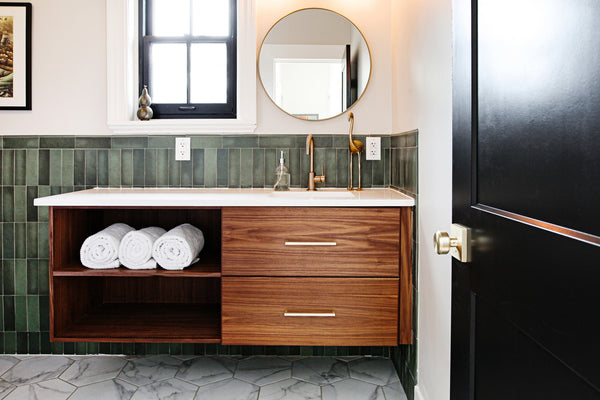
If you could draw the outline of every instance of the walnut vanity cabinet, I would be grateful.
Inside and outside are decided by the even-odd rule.
[[[86,207],[50,206],[50,336],[52,341],[117,342],[195,342],[254,345],[367,345],[390,346],[411,341],[412,283],[411,271],[412,213],[411,207],[336,207]],[[153,225],[169,229],[184,222],[193,223],[204,232],[206,242],[199,262],[181,271],[112,269],[96,270],[83,267],[79,260],[79,250],[85,238],[115,222],[124,222],[138,229]]]

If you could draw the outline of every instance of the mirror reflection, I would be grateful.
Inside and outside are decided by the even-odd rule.
[[[354,105],[366,89],[371,74],[371,61],[369,49],[363,35],[353,23],[344,17],[332,11],[318,8],[298,10],[286,16],[276,23],[267,34],[260,49],[258,66],[260,79],[266,92],[274,103],[285,112],[295,117],[307,120],[321,120],[334,117],[342,113]]]

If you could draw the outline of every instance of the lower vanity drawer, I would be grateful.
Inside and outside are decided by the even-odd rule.
[[[222,277],[222,343],[228,345],[286,345],[395,346],[398,342],[398,300],[399,280],[395,278],[295,278],[273,277]]]

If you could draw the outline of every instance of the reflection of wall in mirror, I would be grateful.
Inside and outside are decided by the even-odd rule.
[[[356,79],[356,89],[356,93],[353,97],[353,101],[356,101],[364,91],[369,80],[371,63],[369,51],[367,44],[360,32],[354,28],[351,33],[351,51],[352,73],[352,80]]]

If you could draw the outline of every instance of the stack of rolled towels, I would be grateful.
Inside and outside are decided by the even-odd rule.
[[[198,256],[204,246],[204,237],[202,231],[196,227],[187,223],[179,225],[168,232],[159,227],[149,227],[137,230],[124,223],[116,223],[87,238],[82,245],[80,252],[81,263],[88,268],[99,269],[117,268],[121,265],[131,269],[153,269],[160,265],[163,269],[174,270],[181,270],[198,261]]]

